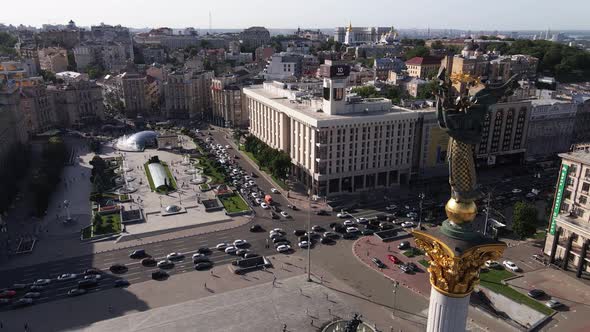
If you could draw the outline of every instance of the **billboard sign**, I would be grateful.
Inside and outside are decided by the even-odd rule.
[[[346,65],[322,65],[320,71],[321,71],[321,75],[322,77],[333,78],[344,78],[349,76],[350,74],[350,66]]]
[[[556,227],[556,222],[558,215],[560,211],[564,190],[569,169],[569,165],[563,164],[562,167],[558,184],[552,215],[551,214],[550,233],[551,235],[555,235]]]

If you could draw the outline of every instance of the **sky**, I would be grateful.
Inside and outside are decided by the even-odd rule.
[[[349,20],[355,26],[394,26],[398,28],[428,28],[486,30],[576,30],[590,30],[590,0],[492,0],[488,1],[466,0],[440,0],[396,1],[392,0],[372,1],[346,0],[293,0],[287,1],[267,0],[95,0],[26,0],[26,9],[13,3],[10,10],[0,10],[0,23],[33,25],[39,27],[43,24],[66,24],[71,18],[80,26],[89,26],[101,23],[114,24],[137,28],[166,26],[173,28],[192,27],[206,29],[209,25],[209,12],[212,16],[212,28],[217,29],[241,29],[256,25],[272,28],[329,28],[348,25]]]

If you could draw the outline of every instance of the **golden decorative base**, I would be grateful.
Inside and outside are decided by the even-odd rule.
[[[459,202],[452,198],[450,198],[445,207],[446,214],[449,220],[456,224],[461,224],[473,221],[477,214],[477,207],[474,201],[466,202]]]

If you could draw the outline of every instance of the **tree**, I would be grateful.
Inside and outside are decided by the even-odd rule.
[[[370,98],[377,97],[380,95],[379,94],[374,86],[370,85],[368,86],[356,87],[352,89],[351,88],[351,92],[356,93],[360,96],[364,98]]]
[[[522,202],[518,202],[514,204],[513,215],[513,220],[512,229],[514,233],[522,239],[529,237],[535,234],[536,230],[537,219],[537,215],[538,211],[533,205]]]
[[[0,55],[8,55],[8,56],[16,54],[16,50],[14,48],[17,42],[17,39],[13,36],[5,32],[0,32]]]
[[[429,82],[420,86],[419,86],[416,98],[419,99],[429,99],[434,98],[434,94],[438,86],[438,82],[435,80],[430,80]]]
[[[436,50],[443,49],[444,49],[444,45],[443,44],[440,40],[437,40],[431,44],[431,48]]]
[[[424,46],[417,46],[413,48],[406,51],[405,54],[406,59],[408,60],[414,57],[424,57],[430,55],[430,50],[428,47]]]

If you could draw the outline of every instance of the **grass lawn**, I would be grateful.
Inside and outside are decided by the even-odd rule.
[[[204,156],[199,159],[199,164],[202,168],[205,175],[211,178],[212,183],[216,183],[220,184],[225,183],[225,176],[222,171],[222,170],[214,167],[211,161],[208,157]]]
[[[480,285],[485,287],[495,292],[503,295],[517,302],[525,305],[546,315],[552,314],[553,310],[547,307],[542,303],[535,300],[529,297],[525,294],[519,292],[507,285],[503,285],[501,281],[507,278],[514,276],[514,274],[503,269],[491,269],[488,271],[480,273]]]
[[[225,209],[227,213],[232,213],[245,211],[249,210],[249,208],[246,202],[239,196],[234,194],[230,196],[220,197],[219,198]]]
[[[430,264],[428,263],[430,262],[424,259],[422,259],[418,261],[420,264],[427,268],[428,268]]]
[[[261,170],[269,174],[273,180],[275,182],[284,190],[289,190],[288,186],[283,180],[278,178],[271,174],[270,173],[267,168],[261,168]],[[254,156],[252,153],[244,150],[243,147],[240,147],[241,152],[242,151],[252,160],[260,167],[260,163],[259,162]]]
[[[87,226],[81,230],[83,240],[84,239],[88,239],[92,237],[92,226]]]
[[[102,215],[101,218],[101,222],[97,222],[96,218],[93,219],[92,232],[92,236],[94,236],[115,233],[120,233],[122,229],[120,214],[118,213],[112,213],[114,214]]]
[[[423,255],[424,253],[423,251],[417,248],[412,248],[403,252],[404,255],[411,258],[412,257]]]
[[[546,235],[546,231],[544,229],[543,231],[539,231],[535,234],[533,236],[534,239],[538,240],[542,240],[544,239]]]
[[[148,168],[149,163],[145,163],[144,166],[144,167],[149,184],[152,191],[156,191],[156,189],[153,182],[150,171],[149,170],[149,166]]]

